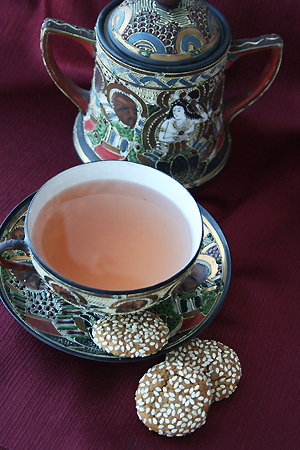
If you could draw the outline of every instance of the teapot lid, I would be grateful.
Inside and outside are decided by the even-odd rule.
[[[160,67],[170,68],[177,66],[176,70],[181,71],[184,66],[196,63],[201,65],[201,61],[206,61],[203,65],[207,65],[207,59],[216,53],[223,54],[230,42],[230,30],[225,18],[216,8],[201,0],[125,0],[120,4],[120,0],[116,0],[105,7],[98,19],[97,31],[100,35],[100,41],[104,48],[126,61],[139,67],[148,69]],[[214,55],[213,60],[217,59]]]

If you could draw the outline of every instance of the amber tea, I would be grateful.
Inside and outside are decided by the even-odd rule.
[[[163,195],[152,189],[133,182],[114,180],[109,179],[89,181],[68,188],[58,194],[45,204],[37,216],[34,225],[32,242],[37,252],[45,263],[54,270],[68,279],[91,288],[119,291],[139,289],[160,283],[179,272],[191,259],[192,246],[190,229],[184,216],[176,204]]]

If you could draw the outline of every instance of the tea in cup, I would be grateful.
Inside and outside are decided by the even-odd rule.
[[[25,221],[25,239],[5,241],[0,244],[0,263],[9,269],[35,270],[49,287],[66,300],[94,312],[111,314],[128,312],[148,308],[168,297],[189,273],[196,262],[202,241],[202,220],[199,208],[191,194],[179,183],[168,175],[147,166],[122,161],[104,161],[76,166],[61,173],[46,182],[36,194],[29,206]],[[20,249],[30,255],[31,264],[7,260],[1,253],[11,249]]]

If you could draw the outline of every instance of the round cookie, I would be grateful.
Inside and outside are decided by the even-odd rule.
[[[168,327],[158,315],[148,311],[144,311],[122,315],[112,315],[99,320],[93,327],[92,332],[92,337],[95,344],[107,352],[122,357],[144,357],[157,352],[168,342],[169,335],[169,331]]]
[[[230,396],[235,390],[241,377],[242,373],[240,362],[236,353],[229,347],[217,341],[211,340],[201,340],[197,338],[171,352],[166,357],[167,361],[174,363],[180,367],[184,367],[187,365],[192,368],[199,370],[203,370],[211,384],[213,401],[219,401]]]
[[[135,395],[137,414],[141,421],[151,430],[163,435],[170,436],[181,436],[194,431],[205,423],[208,410],[211,403],[211,395],[210,386],[204,373],[193,369],[187,366],[180,368],[174,364],[164,361],[149,369],[140,380]]]

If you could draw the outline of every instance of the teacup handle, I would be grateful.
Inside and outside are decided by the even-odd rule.
[[[264,50],[271,50],[271,53],[261,74],[257,81],[249,88],[241,93],[224,101],[224,122],[228,124],[235,116],[259,98],[269,87],[276,76],[280,66],[282,57],[283,43],[282,38],[275,34],[269,34],[251,39],[242,39],[232,41],[228,56],[227,69],[238,59],[244,55]]]
[[[35,271],[34,266],[30,263],[24,263],[10,260],[3,257],[3,252],[10,250],[20,250],[24,252],[29,256],[29,250],[28,246],[26,242],[22,240],[14,240],[10,240],[4,241],[0,243],[0,265],[10,269],[15,269],[25,271]]]
[[[90,95],[89,91],[82,88],[77,85],[62,73],[55,59],[52,48],[52,35],[59,35],[70,38],[80,43],[90,54],[94,59],[96,50],[96,42],[95,31],[75,26],[68,23],[51,18],[46,18],[42,24],[40,41],[43,58],[44,63],[50,76],[54,82],[63,93],[85,114],[88,109],[89,99]]]

